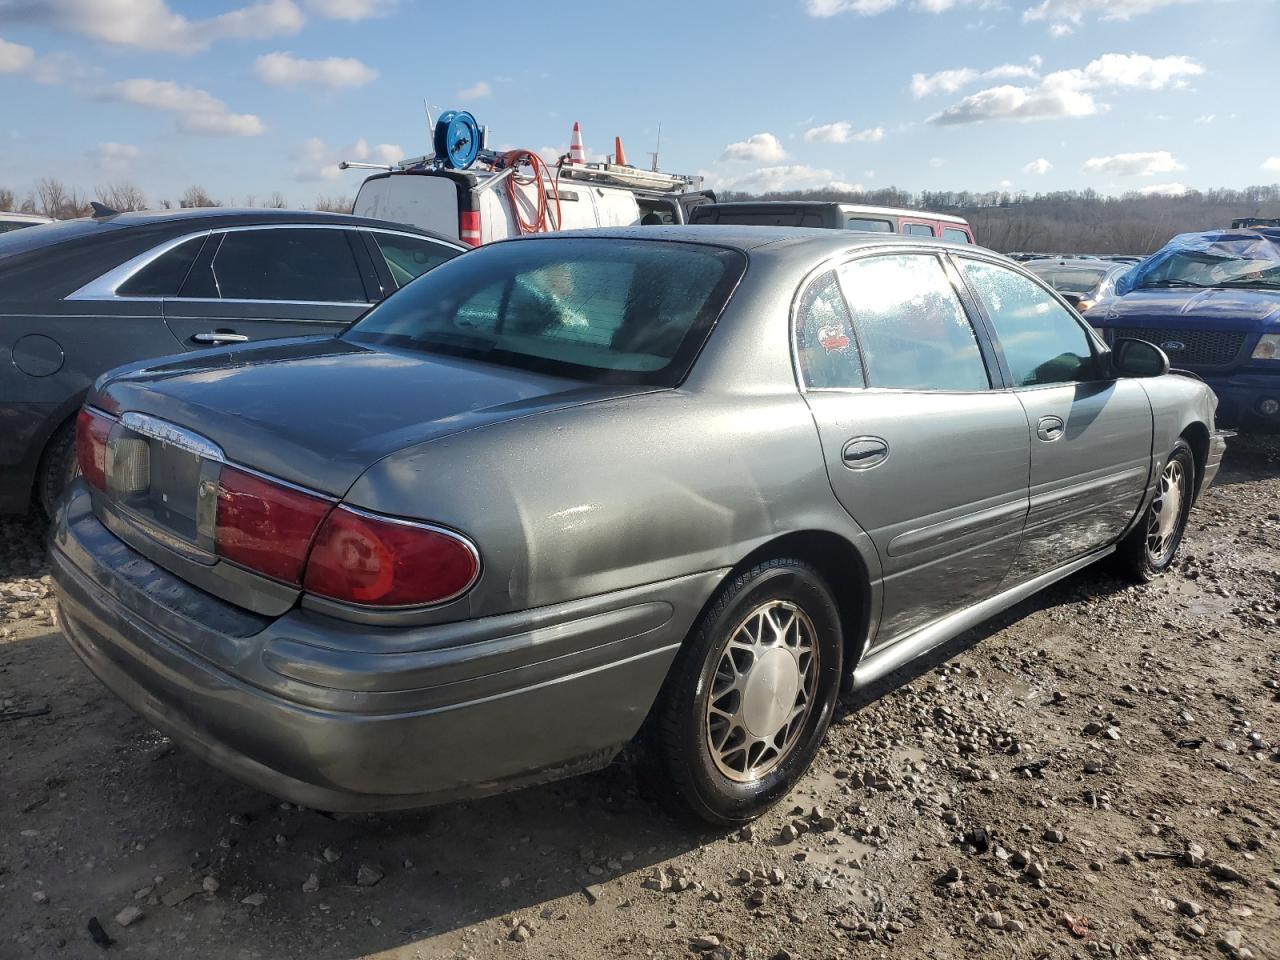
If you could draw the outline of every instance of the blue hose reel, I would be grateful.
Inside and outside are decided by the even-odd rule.
[[[481,148],[481,131],[473,115],[466,111],[451,111],[440,114],[434,129],[434,147],[436,157],[448,168],[461,170],[469,168],[476,160]]]

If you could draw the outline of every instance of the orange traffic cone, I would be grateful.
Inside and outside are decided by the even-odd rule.
[[[569,148],[569,162],[579,164],[585,163],[585,153],[579,124],[576,120],[573,125],[570,147]]]
[[[623,166],[627,165],[621,137],[615,136],[615,149],[614,162],[616,165]]]

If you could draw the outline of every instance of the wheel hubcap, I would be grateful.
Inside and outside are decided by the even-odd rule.
[[[1178,529],[1186,493],[1187,474],[1180,460],[1171,460],[1162,472],[1156,497],[1149,512],[1147,527],[1147,549],[1150,560],[1157,565],[1167,562],[1167,556],[1172,550]]]
[[[731,633],[720,655],[707,703],[705,731],[709,750],[718,770],[732,780],[742,782],[760,779],[781,764],[794,748],[811,712],[818,669],[818,655],[813,624],[806,613],[793,603],[776,599],[753,609]]]

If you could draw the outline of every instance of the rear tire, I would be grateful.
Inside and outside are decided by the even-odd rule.
[[[1163,574],[1172,564],[1184,534],[1194,494],[1196,470],[1194,457],[1190,446],[1180,438],[1166,460],[1158,481],[1156,496],[1133,529],[1118,545],[1117,557],[1122,573],[1138,582],[1150,582]]]
[[[670,786],[700,818],[717,825],[737,825],[753,820],[784,796],[807,770],[821,746],[837,701],[842,671],[841,626],[837,603],[817,570],[797,559],[778,559],[759,564],[725,584],[680,651],[655,708],[654,725],[662,769]]]
[[[80,473],[75,447],[75,419],[60,426],[50,440],[43,453],[37,477],[37,496],[41,507],[50,519],[54,518],[58,502],[69,485]]]

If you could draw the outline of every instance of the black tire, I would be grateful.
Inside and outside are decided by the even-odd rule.
[[[1194,495],[1197,474],[1193,452],[1185,440],[1179,439],[1167,458],[1161,472],[1156,496],[1134,528],[1118,545],[1117,560],[1121,572],[1137,582],[1150,582],[1163,574],[1172,564],[1184,534]],[[1170,503],[1169,488],[1173,482],[1170,473],[1175,473],[1180,488],[1174,512],[1166,521],[1170,526],[1162,526],[1161,522]]]
[[[838,606],[822,576],[812,567],[797,559],[777,559],[756,565],[723,586],[678,654],[654,711],[655,746],[668,784],[700,818],[722,827],[752,821],[785,795],[809,767],[820,747],[837,703],[842,670],[842,638]],[[773,740],[755,740],[744,719],[736,730],[748,748],[725,758],[734,741],[732,720],[709,714],[709,700],[723,706],[735,696],[743,717],[753,715],[766,730],[779,718],[808,707],[791,721],[782,721]],[[742,680],[756,664],[764,664],[748,697],[745,691],[724,693],[726,670]],[[766,623],[765,617],[785,629],[762,643],[738,631],[745,622]],[[775,652],[769,660],[751,651],[758,648],[767,654],[784,646],[792,661]],[[730,640],[745,638],[755,646],[738,643],[729,651]],[[737,764],[743,766],[732,777],[723,771]],[[753,765],[747,758],[759,749],[761,758]],[[712,746],[712,736],[722,737],[719,751]],[[780,665],[783,673],[770,673],[768,664]],[[746,710],[767,703],[766,712]],[[807,646],[803,636],[813,634]]]
[[[43,453],[36,481],[36,493],[41,507],[49,518],[53,519],[59,499],[80,471],[75,449],[75,423],[74,419],[60,426],[52,436]]]

